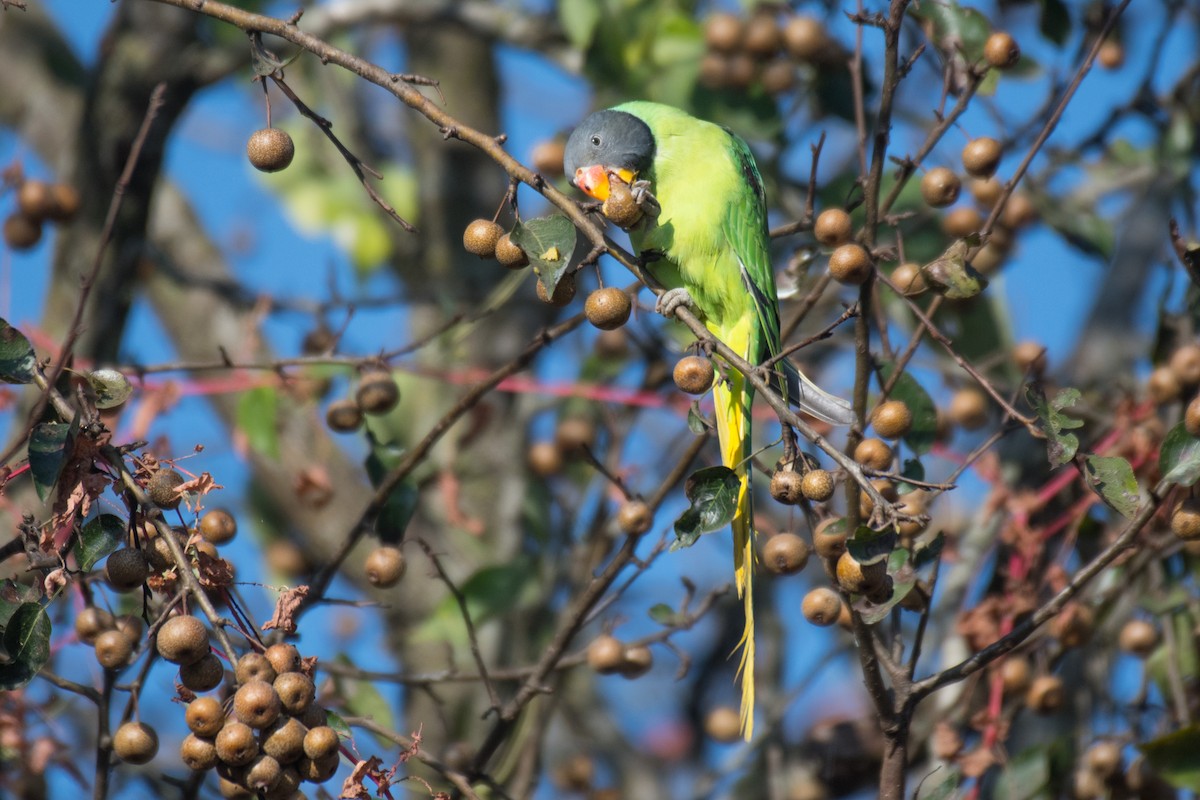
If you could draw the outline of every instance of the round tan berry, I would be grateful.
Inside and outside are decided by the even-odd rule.
[[[982,229],[984,222],[982,215],[976,208],[968,206],[960,206],[946,213],[941,222],[943,232],[950,238],[965,238],[977,233]]]
[[[868,564],[862,564],[848,551],[843,553],[838,559],[836,567],[836,574],[839,585],[846,591],[855,594],[870,594],[879,587],[886,577],[886,561],[881,560]]]
[[[272,685],[262,681],[252,681],[239,687],[234,696],[233,710],[238,720],[252,728],[259,729],[267,727],[278,719],[281,712],[281,702]]]
[[[264,654],[278,676],[287,672],[300,671],[302,664],[299,652],[295,646],[289,643],[277,643],[267,648]]]
[[[334,729],[328,726],[322,725],[309,729],[303,739],[303,754],[314,761],[320,761],[337,754],[340,744],[338,735]]]
[[[289,539],[278,538],[270,540],[265,549],[265,560],[270,570],[274,573],[290,578],[299,577],[309,572],[312,568],[303,550],[294,542]]]
[[[115,620],[116,629],[124,633],[131,643],[135,645],[141,640],[145,630],[143,621],[138,617],[131,615],[122,615]]]
[[[1189,497],[1180,503],[1172,515],[1170,524],[1172,532],[1179,538],[1185,541],[1192,541],[1200,539],[1200,500]]]
[[[1108,790],[1103,779],[1088,769],[1075,769],[1072,775],[1070,796],[1076,800],[1103,800],[1109,795]]]
[[[628,679],[635,679],[647,673],[653,667],[653,654],[647,645],[635,645],[625,648],[621,666],[619,671],[622,676]]]
[[[782,94],[792,89],[796,82],[796,69],[793,63],[784,59],[777,59],[768,63],[762,70],[761,79],[764,90],[773,95]]]
[[[54,202],[50,185],[44,181],[33,179],[26,179],[19,185],[17,192],[17,207],[20,213],[32,220],[42,220],[49,217]]]
[[[133,657],[133,644],[123,632],[112,628],[101,633],[95,638],[95,653],[98,663],[107,669],[120,669],[127,665]]]
[[[1194,437],[1200,437],[1200,395],[1198,395],[1191,400],[1186,408],[1184,416],[1184,423],[1186,431]]]
[[[594,350],[597,356],[606,359],[624,359],[629,353],[628,338],[623,330],[617,329],[610,331],[604,331],[599,334],[594,341]]]
[[[1000,666],[1001,676],[1005,694],[1014,695],[1024,693],[1029,688],[1032,678],[1032,672],[1028,659],[1019,655],[1011,655],[1006,657]]]
[[[984,44],[984,56],[989,65],[998,69],[1007,69],[1015,65],[1020,60],[1020,49],[1016,41],[1009,33],[998,31],[991,34]]]
[[[896,486],[892,481],[884,479],[871,480],[871,484],[884,499],[890,502],[895,502],[898,497],[898,492]],[[866,517],[870,515],[875,506],[875,502],[868,493],[864,491],[860,491],[859,498],[860,506],[860,515]]]
[[[585,316],[592,325],[602,330],[613,330],[621,327],[628,321],[632,308],[632,304],[628,294],[616,287],[606,287],[594,291],[589,294],[585,303]]]
[[[308,730],[295,717],[283,716],[268,728],[263,731],[261,742],[261,748],[264,753],[274,758],[281,764],[290,764],[296,761],[304,755],[304,743]]]
[[[617,513],[617,525],[626,536],[634,536],[643,534],[650,530],[653,523],[654,514],[649,505],[641,499],[635,499],[624,502]]]
[[[1036,221],[1038,217],[1038,210],[1030,196],[1022,192],[1018,192],[1011,195],[1001,215],[1000,222],[1006,228],[1014,231]]]
[[[81,204],[80,194],[74,186],[62,183],[56,183],[51,186],[52,202],[47,215],[49,219],[58,222],[65,222],[71,220],[77,213]]]
[[[741,45],[743,33],[743,22],[736,14],[722,12],[714,14],[708,18],[705,24],[705,41],[709,48],[715,51],[725,53],[732,52]]]
[[[882,437],[888,439],[897,439],[906,435],[911,428],[913,420],[911,411],[905,402],[898,400],[888,400],[876,407],[871,417],[871,423],[875,431]]]
[[[1060,709],[1065,699],[1065,691],[1061,677],[1051,675],[1042,675],[1034,679],[1026,694],[1026,705],[1032,710],[1040,714],[1048,714]]]
[[[3,239],[7,246],[16,251],[21,251],[30,249],[38,243],[42,236],[42,223],[19,212],[12,214],[6,218],[3,224]]]
[[[964,169],[971,176],[985,179],[991,176],[996,171],[1002,156],[1002,149],[1000,143],[993,138],[984,136],[973,139],[964,146],[962,153],[962,161]]]
[[[824,502],[832,497],[835,486],[833,477],[828,471],[821,469],[813,469],[804,475],[801,485],[801,491],[805,498],[814,502]]]
[[[282,772],[282,768],[278,761],[269,755],[261,755],[254,759],[247,767],[245,775],[245,784],[247,788],[261,795],[270,792],[280,780]]]
[[[984,426],[988,419],[988,400],[983,391],[973,387],[968,387],[956,391],[951,399],[948,410],[948,416],[954,424],[966,430],[976,430]]]
[[[1075,603],[1070,603],[1055,617],[1051,621],[1049,628],[1050,634],[1058,639],[1063,649],[1072,649],[1082,646],[1090,639],[1095,627],[1094,614],[1089,607]]]
[[[531,444],[527,456],[527,462],[532,472],[540,477],[545,478],[558,474],[563,468],[563,459],[558,447],[552,442],[542,441]]]
[[[833,517],[822,521],[813,532],[814,549],[822,559],[838,559],[846,550],[847,533],[844,518]]]
[[[639,223],[645,214],[638,204],[629,185],[613,176],[609,183],[609,194],[603,202],[601,208],[602,214],[611,222],[624,229],[628,229]]]
[[[567,274],[562,276],[555,287],[553,294],[548,294],[545,286],[539,278],[536,287],[537,298],[542,302],[557,307],[564,307],[570,304],[576,293],[576,282],[573,274]]]
[[[994,176],[984,179],[975,179],[970,182],[969,189],[976,202],[985,208],[991,209],[1003,194],[1004,184]]]
[[[87,644],[94,644],[100,634],[114,627],[115,621],[112,614],[105,610],[89,606],[81,610],[74,621],[75,633],[81,641]]]
[[[810,551],[808,544],[799,536],[793,533],[784,532],[773,535],[764,543],[762,556],[764,564],[767,570],[775,574],[788,575],[802,571],[808,562]]]
[[[746,51],[759,58],[769,58],[777,53],[783,45],[783,35],[773,13],[756,13],[746,24],[742,44]]]
[[[1099,777],[1106,779],[1112,778],[1121,768],[1123,759],[1121,745],[1113,740],[1101,740],[1094,743],[1085,751],[1083,759],[1084,766]]]
[[[1168,361],[1168,367],[1174,373],[1180,384],[1190,387],[1200,384],[1200,345],[1193,343],[1187,343],[1175,349]]]
[[[585,447],[590,448],[594,446],[596,435],[596,427],[594,423],[587,419],[580,417],[566,417],[558,422],[555,433],[555,441],[560,451],[565,454],[573,455],[579,452]]]
[[[189,729],[198,736],[208,738],[215,737],[225,724],[225,715],[220,701],[213,697],[198,697],[187,705],[185,713],[185,721]]]
[[[230,541],[237,535],[237,521],[229,511],[219,508],[210,510],[202,516],[199,525],[200,534],[206,541],[217,545],[224,544]]]
[[[1044,373],[1047,366],[1046,348],[1038,342],[1030,340],[1019,342],[1013,349],[1012,358],[1014,364],[1021,373],[1039,376]]]
[[[1119,634],[1118,643],[1120,649],[1143,659],[1149,657],[1157,647],[1159,642],[1159,633],[1155,626],[1146,620],[1132,619],[1125,623]]]
[[[212,739],[200,737],[193,733],[189,733],[181,743],[179,751],[180,759],[186,767],[194,771],[202,771],[214,768],[220,763],[215,743]]]
[[[280,129],[266,128],[254,132],[247,141],[247,155],[251,163],[256,169],[266,172],[276,172],[287,168],[292,162],[295,152],[294,144],[290,135]]]
[[[758,69],[758,61],[748,53],[740,52],[733,55],[728,61],[728,67],[727,82],[730,87],[738,89],[746,89],[754,82]]]
[[[401,550],[397,547],[385,545],[377,548],[369,554],[365,563],[365,573],[368,580],[372,585],[378,588],[390,588],[396,585],[403,576],[406,570],[406,560]]]
[[[221,660],[211,652],[197,661],[180,667],[179,674],[180,681],[185,687],[194,692],[203,692],[212,690],[219,686],[224,680],[224,670]]]
[[[355,398],[358,406],[365,414],[374,415],[386,414],[395,408],[400,398],[399,388],[391,372],[385,369],[364,371],[357,388]]]
[[[278,781],[273,789],[264,796],[265,800],[301,800],[305,796],[298,790],[302,783],[302,779],[296,766],[283,766]]]
[[[268,683],[274,683],[277,673],[264,654],[254,652],[250,652],[239,658],[235,670],[236,681],[240,685],[256,680]]]
[[[1152,371],[1147,381],[1147,390],[1150,397],[1157,405],[1165,404],[1176,400],[1181,396],[1182,388],[1177,376],[1169,367],[1159,366]]]
[[[484,219],[476,219],[467,225],[463,234],[463,246],[466,251],[481,258],[495,258],[497,245],[504,232],[500,225],[492,221]]]
[[[219,780],[218,788],[222,798],[226,800],[255,800],[255,795],[240,785],[227,779],[226,777],[220,775]],[[222,770],[223,764],[219,763],[218,770]],[[241,777],[239,773],[238,777],[239,781]],[[227,768],[231,770],[234,768]]]
[[[124,762],[137,765],[145,764],[151,761],[158,752],[158,738],[155,730],[145,723],[129,721],[121,725],[114,734],[112,744],[114,753]]]
[[[217,757],[230,766],[244,766],[252,761],[258,754],[258,740],[254,738],[254,729],[241,722],[228,722],[217,734],[216,742],[217,748]]]
[[[305,757],[296,762],[296,768],[301,777],[305,781],[313,783],[323,783],[329,780],[336,772],[340,761],[336,754],[323,759],[315,760]]]
[[[533,148],[530,155],[530,163],[533,169],[544,176],[553,178],[562,177],[565,153],[565,142],[560,136],[538,142]]]
[[[316,689],[313,680],[303,673],[297,672],[286,672],[278,676],[273,685],[275,691],[285,712],[294,716],[302,715],[315,700]]]
[[[356,431],[363,425],[364,416],[362,411],[354,400],[346,399],[339,399],[331,402],[326,410],[326,423],[332,431],[340,433],[347,433]]]
[[[152,501],[161,508],[171,510],[178,508],[182,500],[182,496],[176,489],[185,482],[184,476],[171,469],[163,468],[154,473],[147,482],[146,491]]]
[[[588,755],[580,753],[569,758],[555,769],[554,776],[555,783],[561,788],[570,791],[581,792],[588,791],[592,786],[595,775],[595,765],[593,761]]]
[[[829,257],[829,270],[832,277],[840,283],[847,285],[860,285],[865,282],[870,275],[872,266],[870,258],[866,250],[857,244],[850,243],[839,246]]]
[[[724,87],[730,82],[731,60],[727,55],[710,51],[705,53],[701,60],[698,79],[698,83],[706,88],[713,89],[719,89]]]
[[[1097,61],[1103,69],[1112,70],[1117,69],[1123,65],[1125,60],[1125,48],[1118,42],[1111,39],[1106,39],[1101,45],[1097,53]]]
[[[836,247],[847,243],[851,240],[853,233],[853,227],[850,215],[842,209],[832,208],[824,211],[817,217],[813,231],[818,242],[827,247]]]
[[[716,707],[705,716],[704,729],[707,736],[716,741],[725,743],[737,741],[741,735],[741,720],[739,710],[729,706]]]
[[[676,385],[680,390],[693,395],[700,395],[706,393],[711,388],[715,374],[714,367],[708,358],[697,355],[691,355],[680,359],[676,364],[673,371],[673,378]]]
[[[770,484],[770,493],[775,500],[786,505],[794,505],[799,503],[803,497],[803,476],[791,470],[779,469],[772,476]]]
[[[918,295],[927,289],[927,283],[919,265],[911,262],[907,262],[896,267],[892,272],[891,281],[901,293],[907,296]]]
[[[854,452],[855,461],[867,468],[879,471],[884,471],[891,465],[893,458],[893,450],[879,438],[866,438],[859,443]]]
[[[836,591],[827,587],[815,587],[803,597],[801,611],[806,620],[815,625],[822,627],[827,627],[837,623],[842,607],[841,598]]]
[[[947,167],[936,167],[927,171],[921,180],[920,189],[922,197],[928,205],[939,208],[951,205],[958,199],[961,188],[961,183],[957,175]]]
[[[322,726],[327,725],[329,721],[329,716],[326,709],[314,703],[304,714],[299,717],[300,722],[310,729]]]
[[[159,630],[156,639],[156,648],[159,655],[167,661],[180,665],[191,664],[209,654],[210,648],[208,631],[200,620],[188,615],[182,615],[168,619]]]
[[[519,269],[528,265],[528,258],[523,249],[511,240],[510,234],[505,233],[497,240],[494,250],[494,255],[497,261],[503,266],[510,269]]]
[[[617,638],[607,634],[602,634],[594,639],[589,645],[586,652],[587,664],[595,671],[601,674],[612,674],[620,671],[624,663],[625,645]]]
[[[814,18],[805,16],[793,16],[785,26],[783,32],[785,44],[788,52],[792,57],[800,61],[812,62],[820,59],[828,48],[829,42],[825,27],[820,21]]]

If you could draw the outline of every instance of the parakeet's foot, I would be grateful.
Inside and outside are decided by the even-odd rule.
[[[646,216],[657,218],[661,212],[661,206],[650,190],[651,182],[644,180],[637,180],[631,186],[632,195],[636,204]]]
[[[695,303],[687,289],[681,287],[668,290],[658,297],[656,304],[656,311],[664,316],[671,318],[675,316],[675,312],[681,307],[685,307],[691,310],[695,310]]]
[[[640,267],[644,268],[653,263],[661,260],[665,258],[665,252],[655,249],[642,250],[638,255],[638,263]]]

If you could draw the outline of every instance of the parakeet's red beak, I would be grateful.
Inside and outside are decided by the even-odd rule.
[[[593,165],[586,167],[581,167],[576,170],[574,178],[574,184],[589,196],[597,200],[603,201],[607,199],[610,193],[609,178],[610,173],[617,176],[626,183],[632,183],[637,174],[627,169],[618,169],[608,168],[602,165]]]

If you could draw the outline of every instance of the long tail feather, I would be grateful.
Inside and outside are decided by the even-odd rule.
[[[816,418],[835,425],[851,425],[856,418],[851,404],[844,399],[831,394],[821,389],[791,363],[783,359],[782,364],[787,378],[789,402]]]
[[[741,652],[738,674],[741,682],[742,696],[740,712],[742,732],[747,742],[752,738],[755,697],[754,671],[755,645],[752,589],[755,554],[749,456],[752,393],[747,392],[743,375],[731,372],[729,383],[718,381],[713,388],[716,424],[723,463],[736,471],[741,479],[735,515],[731,523],[734,545],[735,584],[744,605],[745,626],[739,645]]]

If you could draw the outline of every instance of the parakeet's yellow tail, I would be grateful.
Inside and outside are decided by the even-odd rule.
[[[728,381],[718,380],[713,387],[716,425],[723,463],[735,471],[741,480],[735,514],[731,524],[734,544],[735,585],[744,605],[744,629],[740,643],[741,653],[738,675],[741,681],[742,695],[740,712],[743,737],[748,741],[752,738],[755,697],[754,671],[755,651],[754,618],[752,595],[753,572],[756,558],[754,540],[752,501],[750,486],[751,420],[752,388],[748,392],[743,374],[731,369],[727,374]],[[738,350],[747,343],[726,340],[727,344]]]

